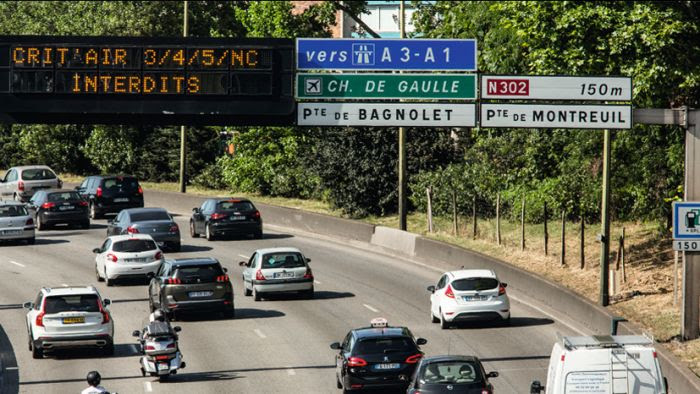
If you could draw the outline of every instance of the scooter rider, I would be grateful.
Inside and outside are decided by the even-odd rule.
[[[157,321],[162,322],[167,324],[171,332],[175,339],[176,340],[178,340],[178,336],[177,334],[172,328],[169,321],[166,316],[165,312],[160,309],[157,309],[149,315],[149,323],[152,322]],[[144,336],[146,333],[146,328],[144,328],[143,333],[144,331]]]
[[[87,375],[87,382],[89,385],[89,387],[83,390],[80,394],[95,394],[108,393],[108,391],[101,386],[99,386],[101,379],[99,372],[95,371],[90,371]]]

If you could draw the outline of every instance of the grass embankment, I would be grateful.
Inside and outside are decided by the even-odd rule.
[[[561,221],[555,219],[549,222],[548,256],[544,254],[544,232],[543,225],[526,224],[525,251],[520,249],[520,223],[501,221],[501,245],[496,244],[495,229],[495,220],[478,220],[477,236],[474,240],[470,218],[458,217],[458,236],[453,234],[451,218],[437,217],[433,218],[434,232],[428,234],[426,214],[412,213],[408,218],[408,229],[412,232],[477,251],[495,257],[559,283],[597,303],[599,293],[600,245],[595,239],[600,230],[599,225],[586,225],[584,240],[585,267],[580,269],[580,223],[567,222],[565,230],[565,265],[560,265],[561,247]],[[617,291],[612,297],[610,309],[615,313],[623,316],[642,327],[687,364],[696,374],[700,375],[700,340],[678,342],[680,328],[680,300],[673,306],[673,253],[670,240],[658,238],[655,225],[646,223],[615,223],[611,227],[611,268],[615,268],[619,235],[625,227],[625,281],[621,277],[621,270],[617,272]],[[233,195],[250,198],[257,202],[289,207],[337,216],[343,216],[341,212],[320,201],[268,197],[188,186],[188,192],[208,196],[224,196]],[[389,227],[398,227],[398,216],[370,217],[364,221]],[[142,182],[143,187],[150,190],[179,191],[178,183],[160,183]],[[62,180],[69,182],[79,182],[81,178],[63,175]]]

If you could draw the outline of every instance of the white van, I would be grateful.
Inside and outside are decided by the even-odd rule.
[[[566,337],[560,342],[555,343],[551,353],[546,386],[542,386],[539,381],[532,381],[531,394],[543,392],[551,394],[667,394],[667,383],[662,374],[652,340],[646,336],[628,335],[606,336],[586,336]]]

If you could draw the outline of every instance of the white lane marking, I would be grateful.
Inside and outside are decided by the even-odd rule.
[[[18,370],[18,367],[14,366],[16,367],[6,367],[5,370]]]
[[[363,304],[364,307],[375,313],[377,313],[380,311],[370,305],[366,304]]]
[[[287,372],[289,376],[293,376],[297,374],[296,373],[294,369],[290,367],[287,367]]]
[[[150,381],[146,381],[148,382],[144,382],[144,390],[147,392],[152,392],[152,385]]]
[[[9,261],[10,263],[20,267],[24,267],[26,266],[22,264],[14,261]]]
[[[64,283],[62,283],[63,288],[64,287],[68,287],[68,284]]]
[[[254,329],[254,331],[259,337],[263,339],[267,338],[265,334],[264,334],[258,329]]]
[[[238,256],[243,258],[248,259],[248,256],[240,254]]]
[[[320,286],[321,282],[317,280],[314,280],[315,285],[316,284],[319,284]]]

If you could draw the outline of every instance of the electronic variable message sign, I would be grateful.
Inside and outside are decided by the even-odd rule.
[[[76,123],[235,124],[293,124],[294,103],[293,94],[293,41],[282,39],[228,39],[84,37],[0,36],[0,119],[7,122]]]

